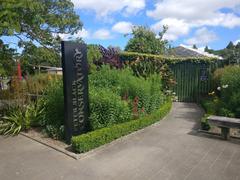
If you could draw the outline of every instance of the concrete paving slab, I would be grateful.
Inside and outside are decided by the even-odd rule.
[[[199,125],[203,112],[196,104],[186,103],[174,103],[171,113],[162,121],[139,132],[127,137],[112,146],[108,146],[102,150],[97,152],[77,161],[50,148],[22,136],[7,138],[0,137],[0,180],[11,180],[15,179],[22,180],[44,180],[57,180],[61,179],[68,180],[145,180],[233,180],[240,180],[240,143],[237,141],[224,141],[220,139],[204,136],[196,131]]]

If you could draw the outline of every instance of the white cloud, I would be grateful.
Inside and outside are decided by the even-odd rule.
[[[145,8],[145,0],[101,0],[70,0],[73,2],[76,9],[92,10],[93,11],[96,13],[97,17],[106,17],[115,12],[117,12],[121,11],[126,14],[135,14],[141,10]]]
[[[234,40],[234,45],[238,45],[236,44],[240,43],[240,39],[239,39],[235,41]]]
[[[195,33],[194,37],[190,38],[186,40],[185,39],[185,43],[189,44],[190,45],[194,45],[192,44],[199,45],[207,45],[209,43],[218,39],[217,35],[212,31],[210,31],[205,27],[198,29]]]
[[[130,33],[132,30],[133,24],[129,22],[122,21],[117,23],[112,27],[112,30],[119,33],[124,34]]]
[[[93,33],[92,38],[95,39],[104,40],[111,39],[114,37],[112,36],[110,31],[106,29],[100,29],[98,30],[97,31]]]
[[[165,34],[163,38],[169,40],[175,40],[180,36],[188,34],[190,29],[189,24],[185,23],[184,20],[180,20],[172,18],[167,18],[158,22],[151,26],[151,30],[152,28],[155,32],[159,32],[162,31],[163,25],[167,25],[168,27],[167,33]]]
[[[81,31],[79,31],[76,33],[72,35],[73,34],[58,34],[59,37],[63,40],[73,40],[78,38],[89,39],[95,39],[102,40],[111,39],[114,37],[112,36],[110,31],[106,29],[99,29],[94,32],[87,31],[87,30],[83,28]],[[53,35],[56,36],[56,34]]]
[[[229,28],[240,27],[240,17],[236,14],[236,9],[239,9],[240,4],[240,0],[181,0],[158,0],[155,5],[155,9],[147,11],[147,15],[158,21],[158,22],[152,26],[155,27],[160,26],[165,24],[169,24],[169,31],[165,36],[170,40],[175,40],[180,36],[188,34],[192,28],[199,28],[205,26],[220,26]],[[229,9],[229,12],[224,12],[220,11],[224,8]]]
[[[89,32],[85,29],[83,27],[83,29],[72,35],[70,34],[58,34],[61,39],[63,40],[67,40],[81,38],[85,39],[89,38]]]

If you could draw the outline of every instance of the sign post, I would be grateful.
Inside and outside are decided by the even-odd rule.
[[[61,45],[62,51],[62,61],[63,73],[64,95],[64,102],[65,118],[64,116],[65,138],[66,142],[70,144],[71,142],[71,137],[86,132],[88,125],[89,110],[88,93],[88,75],[87,52],[87,48],[85,44],[81,44],[73,42],[62,41]]]

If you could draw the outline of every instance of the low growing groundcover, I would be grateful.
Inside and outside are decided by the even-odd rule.
[[[73,137],[72,140],[72,146],[74,151],[78,153],[83,153],[98,147],[105,144],[109,143],[116,139],[148,126],[158,121],[162,118],[167,115],[171,108],[172,103],[170,99],[164,104],[159,108],[159,109],[148,115],[144,117],[134,120],[119,124],[115,124],[115,125],[100,129],[84,134],[77,136]]]

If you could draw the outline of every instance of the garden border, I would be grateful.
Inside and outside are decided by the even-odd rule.
[[[151,124],[150,125],[143,128],[130,133],[126,135],[120,137],[108,143],[104,144],[89,151],[82,153],[77,153],[69,151],[64,148],[61,147],[45,141],[41,138],[32,137],[32,136],[26,133],[22,132],[20,132],[20,135],[30,139],[36,142],[46,146],[55,150],[72,158],[76,160],[84,159],[104,150],[105,148],[113,146],[117,143],[121,142],[127,138],[142,132],[149,128],[153,127],[157,125],[168,116],[172,109],[172,103],[171,101],[171,106],[168,112],[161,118],[160,116],[159,119],[155,123]],[[169,103],[168,101],[167,103]],[[70,145],[69,147],[71,147]]]

